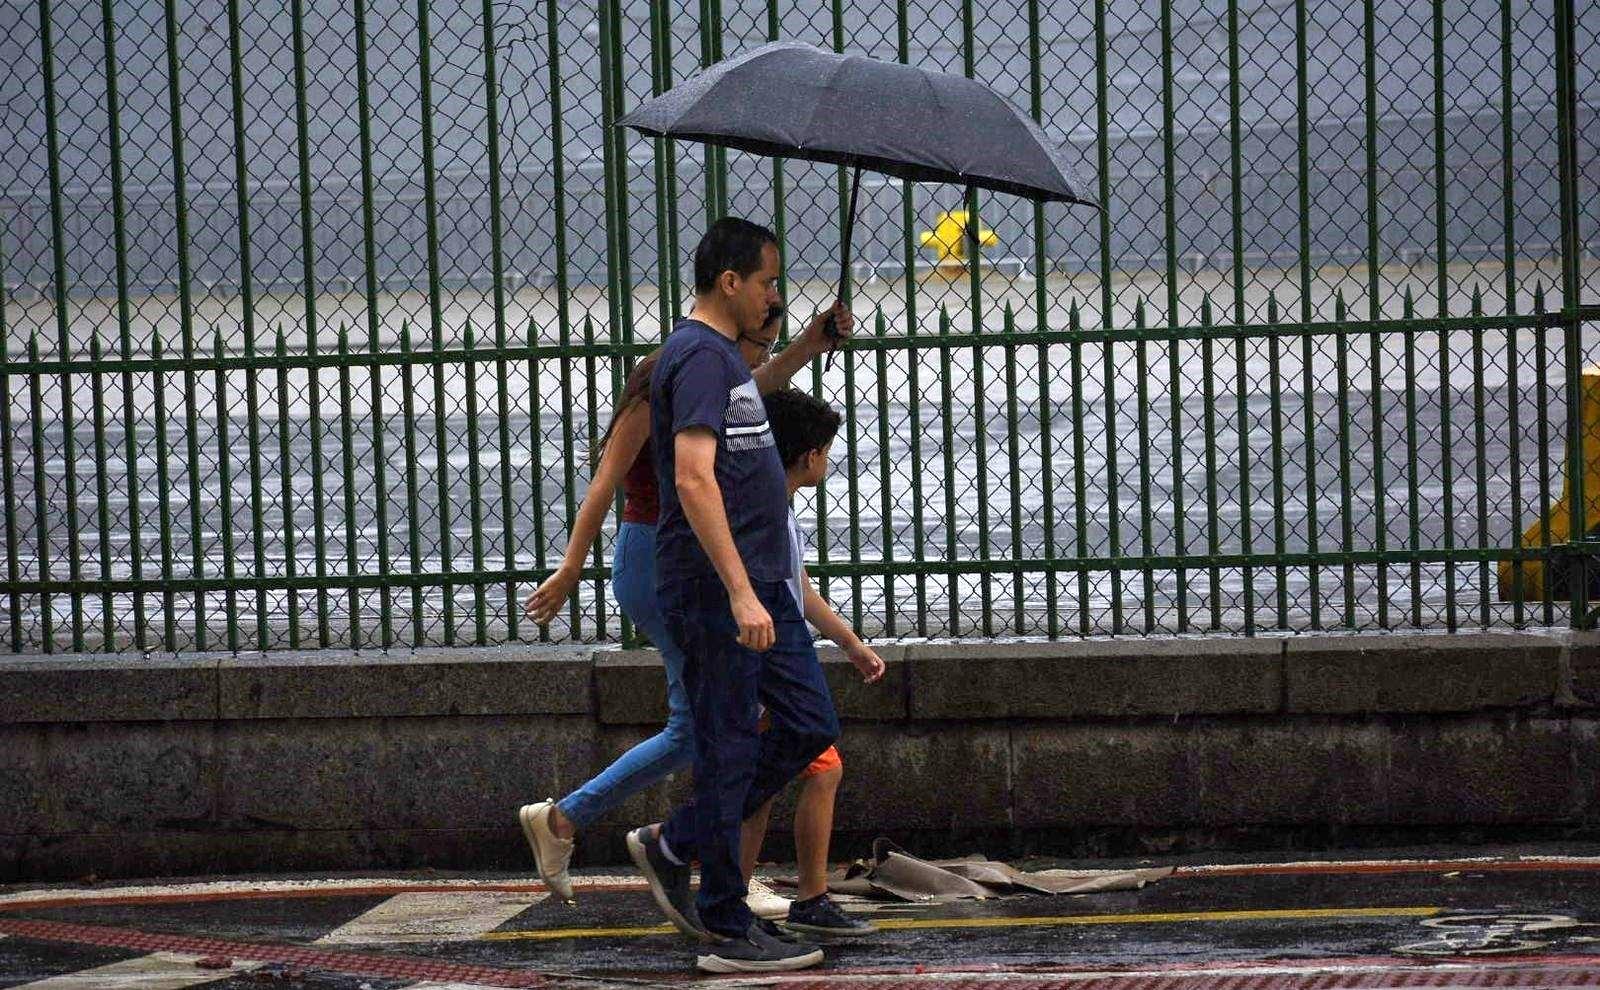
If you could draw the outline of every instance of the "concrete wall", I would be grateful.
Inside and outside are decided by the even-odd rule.
[[[862,686],[839,655],[823,654],[844,724],[845,775],[835,856],[861,855],[870,837],[886,833],[929,853],[965,845],[1003,856],[1036,849],[1083,854],[1402,833],[1496,834],[1534,829],[1588,830],[1600,822],[1600,635],[1552,633],[887,646],[888,674],[880,686]],[[431,867],[528,868],[514,809],[525,801],[564,793],[659,724],[665,713],[662,673],[653,653],[521,648],[433,650],[390,656],[342,653],[125,657],[10,657],[0,660],[0,880],[267,870]],[[625,828],[661,816],[685,780],[632,799],[580,845],[581,863],[618,862]],[[782,855],[787,836],[775,833],[771,853]]]

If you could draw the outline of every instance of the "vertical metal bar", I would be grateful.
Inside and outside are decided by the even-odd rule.
[[[1576,128],[1577,103],[1575,21],[1572,0],[1555,0],[1557,64],[1557,99],[1559,152],[1562,283],[1562,323],[1564,332],[1567,391],[1567,467],[1571,541],[1584,541],[1589,537],[1584,472],[1584,450],[1581,324],[1578,315],[1581,288],[1580,273],[1581,239],[1579,209]],[[1570,595],[1569,625],[1577,629],[1591,624],[1587,617],[1589,555],[1585,554],[1569,555],[1568,584]]]
[[[1099,220],[1101,304],[1102,326],[1109,331],[1113,326],[1112,262],[1111,258],[1110,185],[1108,87],[1108,54],[1106,12],[1107,0],[1095,0],[1096,85],[1098,170]],[[1105,405],[1107,488],[1109,531],[1108,555],[1114,560],[1121,557],[1118,461],[1116,438],[1115,371],[1112,346],[1109,336],[1102,345]],[[1112,634],[1121,633],[1123,621],[1122,582],[1120,569],[1114,562],[1110,569],[1112,620]]]
[[[28,360],[32,366],[28,377],[30,400],[30,429],[32,444],[34,489],[38,576],[41,583],[47,583],[53,580],[50,563],[50,545],[46,483],[44,437],[44,414],[41,373],[37,371],[40,354],[37,334],[31,334],[28,347]],[[45,653],[55,652],[53,614],[50,593],[42,588],[39,596],[41,623],[42,648]],[[162,410],[158,400],[158,413]]]
[[[666,218],[669,265],[669,280],[672,288],[670,315],[673,322],[681,317],[682,290],[680,270],[678,191],[676,164],[676,143],[668,138],[664,143],[666,165],[665,184],[668,191],[666,203]],[[651,4],[652,14],[660,9],[660,39],[661,91],[665,91],[673,86],[673,55],[675,51],[671,26],[671,7],[666,4]],[[670,328],[663,327],[663,338]]]
[[[168,468],[168,451],[166,389],[166,371],[163,361],[163,348],[159,329],[152,328],[151,356],[153,365],[154,409],[156,441],[158,518],[160,530],[160,548],[163,589],[162,600],[163,648],[169,651],[177,651],[175,594],[172,590],[174,575],[170,483]],[[285,471],[286,485],[289,474]]]
[[[727,149],[720,147],[711,148],[716,184],[716,204],[719,217],[729,215],[728,176]],[[711,58],[714,63],[724,58],[723,44],[724,20],[720,0],[708,0],[712,29],[710,39],[712,44]]]
[[[587,428],[586,449],[592,451],[598,449],[599,443],[598,375],[594,353],[596,341],[592,320],[585,318],[583,340],[586,349],[585,366],[586,373],[584,393]],[[595,626],[597,637],[603,641],[606,637],[605,580],[597,575],[604,570],[605,563],[598,539],[592,549],[592,561],[597,573],[594,585],[596,611]],[[568,533],[571,533],[577,510],[575,475],[570,473],[575,457],[573,452],[576,448],[568,446],[565,459],[569,466],[568,502],[569,508]],[[614,394],[621,396],[621,388],[614,381]]]
[[[275,332],[277,403],[277,424],[281,489],[281,506],[283,533],[284,574],[287,579],[286,594],[289,629],[289,643],[291,650],[299,647],[301,631],[299,621],[299,593],[296,584],[296,551],[297,539],[293,481],[294,475],[291,459],[288,394],[287,351],[286,341],[281,325]],[[160,491],[165,491],[164,479],[160,484]],[[402,337],[402,350],[408,342]],[[404,393],[409,399],[410,391],[409,386]]]
[[[1341,546],[1348,552],[1355,548],[1355,531],[1353,513],[1353,494],[1350,474],[1352,461],[1351,438],[1349,347],[1347,327],[1348,311],[1342,289],[1336,296],[1335,312],[1336,330],[1336,379],[1339,431]],[[1356,626],[1355,566],[1348,558],[1343,566],[1344,602],[1344,625],[1352,629]]]
[[[614,195],[617,205],[617,234],[619,311],[621,322],[619,339],[618,328],[614,323],[610,336],[630,345],[633,341],[633,282],[631,263],[628,157],[626,150],[628,131],[612,126],[607,128],[612,137],[614,168]],[[621,111],[625,89],[621,70],[624,48],[621,31],[623,19],[619,0],[608,0],[611,4],[610,61],[611,107],[614,121]]]
[[[1475,549],[1482,551],[1490,548],[1488,528],[1488,477],[1486,459],[1485,389],[1484,385],[1485,363],[1484,331],[1480,325],[1473,329],[1473,342],[1475,454],[1477,501],[1478,541]],[[1486,557],[1479,561],[1480,621],[1484,628],[1490,626],[1490,565]],[[1472,299],[1471,315],[1476,318],[1484,316],[1481,289],[1475,284]]]
[[[1153,632],[1156,623],[1154,570],[1150,560],[1154,555],[1152,501],[1152,480],[1148,452],[1150,448],[1148,366],[1146,332],[1148,328],[1145,302],[1142,294],[1135,304],[1135,368],[1138,447],[1139,451],[1140,521],[1142,587],[1146,633]]]
[[[722,214],[717,198],[717,148],[702,143],[701,149],[706,159],[706,228],[712,226]],[[701,27],[701,69],[709,69],[710,65],[718,59],[714,52],[714,43],[710,38],[710,23],[712,16],[710,9],[710,0],[699,0],[699,27]]]
[[[1408,548],[1415,552],[1421,548],[1419,472],[1417,427],[1416,364],[1415,336],[1416,332],[1414,303],[1408,286],[1403,305],[1407,473],[1408,483]],[[1421,626],[1421,563],[1413,558],[1411,566],[1412,623]]]
[[[890,396],[888,384],[888,347],[880,346],[875,353],[877,380],[877,411],[880,485],[881,558],[883,562],[885,635],[895,637],[897,629],[897,605],[894,569],[894,534],[892,522],[893,503],[891,496],[892,462],[890,454],[891,435],[890,424]],[[874,335],[882,346],[885,342],[887,328],[881,307],[875,312]]]
[[[657,318],[663,333],[667,333],[674,319],[673,300],[675,296],[672,273],[676,266],[676,258],[669,231],[668,211],[674,206],[676,190],[668,181],[668,156],[672,154],[671,141],[657,137],[653,142],[657,246]],[[649,5],[650,19],[651,77],[652,96],[658,96],[665,91],[665,77],[670,66],[671,52],[670,38],[665,35],[665,4],[653,3]]]
[[[256,334],[250,224],[250,193],[243,89],[244,85],[239,0],[228,0],[230,87],[232,101],[235,199],[239,242],[239,277],[244,354],[247,359],[256,357]],[[248,462],[251,482],[251,506],[253,573],[258,579],[266,576],[263,490],[260,456],[258,370],[252,361],[245,366]],[[258,585],[255,597],[256,640],[259,650],[268,648],[266,587]],[[103,0],[108,34],[111,29],[111,0]],[[360,10],[365,0],[357,0],[358,37],[364,41]],[[365,61],[361,65],[361,97],[365,99]],[[364,59],[364,48],[358,48],[358,59]],[[382,490],[380,485],[376,496],[381,500]],[[122,250],[118,247],[120,265]]]
[[[1088,512],[1086,492],[1086,423],[1083,396],[1084,369],[1081,314],[1078,302],[1075,298],[1069,312],[1069,327],[1073,335],[1071,349],[1073,452],[1073,485],[1075,508],[1077,566],[1079,610],[1079,635],[1090,635],[1090,585],[1089,568],[1082,562],[1089,557],[1088,530]],[[1108,505],[1108,517],[1115,517],[1115,505]],[[1101,345],[1109,353],[1109,343]]]
[[[1549,432],[1551,406],[1548,385],[1548,329],[1545,325],[1546,304],[1543,283],[1535,285],[1534,304],[1536,353],[1535,358],[1535,408],[1539,411],[1537,432],[1540,517],[1543,603],[1543,625],[1554,626],[1555,563],[1552,549],[1551,508],[1553,492],[1550,475],[1551,454]]]
[[[341,323],[337,341],[339,366],[338,370],[342,459],[343,507],[345,526],[346,575],[350,582],[348,589],[349,627],[349,640],[351,649],[358,650],[362,647],[360,591],[355,582],[359,574],[357,551],[356,501],[354,488],[355,464],[351,370],[351,359],[348,328]],[[375,376],[378,369],[374,366],[370,370]]]
[[[9,324],[4,272],[4,236],[0,229],[0,488],[3,498],[7,580],[11,587],[8,596],[11,652],[20,653],[23,648],[21,594],[17,587],[21,579],[19,554],[20,549],[12,442],[13,438],[11,376],[12,363],[9,350]],[[128,472],[132,479],[131,464]]]
[[[1247,337],[1240,331],[1236,338],[1236,428],[1238,436],[1238,458],[1241,554],[1247,558],[1254,553],[1250,443],[1251,425],[1249,410],[1249,381],[1247,355]],[[1242,602],[1245,636],[1254,635],[1255,629],[1254,571],[1248,564],[1241,568],[1244,580]],[[1242,305],[1240,298],[1236,297],[1236,313]]]
[[[1162,48],[1161,54],[1164,234],[1166,270],[1166,326],[1171,331],[1180,326],[1177,249],[1173,68],[1172,61],[1172,0],[1162,0],[1160,17]],[[1187,556],[1186,522],[1181,414],[1179,340],[1175,334],[1167,340],[1169,409],[1171,440],[1171,470],[1174,552],[1180,559]],[[1177,622],[1179,633],[1188,631],[1187,569],[1180,563],[1176,570]]]
[[[1442,479],[1441,507],[1443,526],[1446,614],[1446,624],[1449,631],[1457,630],[1454,498],[1454,456],[1452,438],[1452,391],[1450,375],[1450,339],[1447,321],[1449,313],[1448,231],[1446,191],[1444,73],[1444,17],[1443,0],[1432,0],[1433,26],[1435,219],[1437,236],[1438,332],[1440,387],[1440,440]]]
[[[570,320],[570,293],[568,281],[568,255],[566,247],[566,225],[567,221],[564,158],[564,132],[561,90],[562,82],[561,53],[559,33],[558,0],[547,0],[546,11],[547,61],[549,69],[548,85],[551,128],[551,165],[554,205],[554,260],[556,272],[557,312],[562,344],[569,344]],[[534,325],[530,322],[530,344],[535,342]]]
[[[570,536],[577,510],[575,463],[571,453],[575,448],[575,440],[572,379],[572,361],[568,355],[572,344],[569,325],[563,329],[562,354],[559,365],[562,415],[563,485],[564,509],[564,532]],[[581,613],[577,594],[569,599],[570,635],[575,639],[581,639]],[[593,340],[592,319],[586,315],[584,320],[583,339],[586,344]],[[591,366],[588,381],[594,380]]]
[[[445,391],[445,366],[440,358],[444,348],[444,331],[441,307],[438,218],[435,176],[435,139],[433,129],[433,104],[431,92],[431,44],[428,0],[418,0],[419,84],[427,255],[429,282],[430,332],[434,359],[432,367],[439,543],[442,578],[444,644],[454,646],[455,634],[452,532],[450,520],[447,441],[444,405]]]
[[[857,429],[856,350],[852,348],[844,350],[845,391],[844,401],[846,452],[847,501],[849,509],[848,545],[851,565],[861,564],[861,543],[860,468],[857,451]],[[858,565],[850,580],[852,599],[851,607],[853,628],[859,632],[862,627],[863,580]]]
[[[1233,304],[1233,323],[1241,328],[1247,322],[1244,280],[1241,108],[1241,75],[1239,41],[1239,0],[1228,0],[1227,12],[1228,28],[1230,183]],[[1237,417],[1239,440],[1240,513],[1241,551],[1247,558],[1252,552],[1253,541],[1251,507],[1252,484],[1249,469],[1248,371],[1247,366],[1248,338],[1241,333],[1237,338]],[[1245,634],[1253,635],[1255,627],[1254,569],[1246,563],[1241,569],[1243,587],[1242,600]]]
[[[126,206],[123,169],[120,100],[117,78],[116,32],[111,0],[102,0],[101,10],[106,72],[106,105],[113,220],[113,248],[115,259],[120,353],[124,362],[130,361],[133,353],[126,231]],[[137,464],[136,420],[133,401],[133,373],[125,363],[122,378],[125,475],[128,493],[128,536],[131,576],[135,582],[143,582],[143,556],[140,493],[140,474]],[[146,622],[144,594],[137,590],[131,597],[134,622],[134,643],[141,651],[145,648]],[[0,311],[0,330],[5,321]]]
[[[111,652],[115,650],[114,640],[113,597],[109,587],[112,576],[110,541],[109,485],[106,440],[107,419],[105,406],[104,381],[101,366],[104,354],[98,333],[94,333],[90,339],[92,407],[92,417],[94,429],[94,455],[100,573],[100,579],[104,589],[101,596],[101,650]],[[4,356],[4,338],[0,333],[0,357]],[[224,484],[224,497],[228,490]]]
[[[233,525],[234,519],[232,496],[232,448],[229,435],[231,412],[226,386],[226,372],[223,365],[224,347],[220,330],[214,330],[213,352],[216,362],[214,377],[214,392],[216,415],[216,437],[218,456],[219,507],[222,522],[220,527],[223,561],[223,575],[226,583],[225,602],[226,639],[229,651],[236,652],[240,649],[236,583],[237,579]]]
[[[1302,392],[1306,475],[1307,551],[1312,557],[1308,568],[1311,629],[1320,629],[1322,600],[1319,567],[1316,560],[1319,553],[1320,533],[1319,513],[1320,489],[1317,479],[1316,426],[1313,368],[1314,348],[1309,326],[1313,319],[1310,208],[1309,111],[1306,0],[1295,0],[1296,28],[1297,174],[1299,228],[1300,314],[1302,341]]]
[[[1201,328],[1206,332],[1202,340],[1203,419],[1206,440],[1205,461],[1207,552],[1213,559],[1208,575],[1210,602],[1210,629],[1217,630],[1222,629],[1222,598],[1220,569],[1214,561],[1221,552],[1218,502],[1217,443],[1215,389],[1215,364],[1214,341],[1210,333],[1214,321],[1210,292],[1202,296],[1201,313]]]
[[[1515,232],[1516,205],[1515,188],[1516,176],[1512,116],[1514,106],[1512,49],[1513,29],[1510,0],[1501,0],[1501,105],[1502,206],[1504,277],[1504,313],[1514,318],[1518,312],[1516,264],[1517,260]],[[1521,483],[1518,362],[1519,332],[1515,326],[1507,326],[1506,333],[1508,446],[1514,549],[1512,576],[1513,623],[1519,629],[1524,623],[1524,599],[1525,589],[1522,562],[1524,524]]]
[[[377,273],[371,121],[366,20],[366,0],[354,0],[357,54],[357,89],[360,136],[363,246],[369,354],[374,356],[380,352],[381,342]],[[388,516],[386,432],[381,367],[374,361],[369,378],[372,419],[372,454],[369,460],[373,476],[373,499],[375,516],[377,565],[379,570],[380,644],[385,651],[393,645],[391,571]],[[498,171],[495,167],[491,188],[491,215],[495,223],[495,249],[499,252],[498,221],[499,216]],[[503,269],[496,253],[496,290],[502,285]],[[491,145],[491,163],[498,163],[498,143]],[[486,59],[492,66],[493,46],[486,44]],[[518,610],[512,607],[509,620],[514,630]],[[497,298],[497,320],[503,321],[503,309]],[[502,448],[502,462],[508,461]]]
[[[1011,548],[1013,564],[1023,560],[1022,528],[1019,412],[1017,396],[1017,376],[1016,347],[1007,345],[1005,349],[1005,370],[1007,393],[1008,457],[1009,467]],[[1013,572],[1013,595],[1014,629],[1019,636],[1025,634],[1023,574],[1020,568]],[[1007,303],[1004,310],[1003,329],[1008,338],[1016,332],[1014,315],[1011,305]]]
[[[324,508],[321,397],[320,372],[314,360],[318,350],[318,317],[316,307],[315,252],[311,196],[310,147],[306,92],[306,72],[303,0],[291,0],[291,18],[296,117],[303,291],[305,311],[305,347],[308,360],[307,393],[309,416],[310,471],[316,589],[318,644],[325,648],[332,644],[325,549],[327,542]],[[421,58],[427,59],[425,48]]]
[[[1288,629],[1288,603],[1287,568],[1281,561],[1282,555],[1286,553],[1286,521],[1284,476],[1283,415],[1281,385],[1279,310],[1275,294],[1269,292],[1267,322],[1271,328],[1268,351],[1269,355],[1270,445],[1273,473],[1272,489],[1274,529],[1274,551],[1281,558],[1276,568],[1276,582],[1279,629]]]
[[[788,259],[786,201],[786,181],[784,159],[780,156],[773,156],[771,160],[772,178],[772,210],[773,230],[777,238],[781,264],[778,288],[783,299],[788,299]],[[768,42],[779,40],[781,29],[777,0],[767,0],[767,38]],[[782,336],[787,339],[787,320],[780,324]]]
[[[53,265],[54,301],[58,335],[58,356],[63,362],[71,358],[72,350],[69,324],[64,212],[58,128],[59,121],[55,90],[52,27],[49,0],[40,0],[39,11],[41,55],[51,211],[51,241]],[[82,579],[78,516],[77,469],[73,383],[69,372],[60,373],[62,438],[62,455],[64,463],[64,496],[70,580],[76,585]],[[69,594],[73,651],[82,651],[84,620],[81,592],[76,588]],[[181,147],[174,148],[180,182],[179,201],[181,205]],[[179,238],[182,245],[183,227],[180,218]],[[186,274],[181,277],[186,290]]]
[[[479,646],[488,643],[486,587],[481,575],[485,568],[482,509],[483,500],[478,495],[482,490],[481,465],[478,423],[478,394],[477,363],[474,359],[476,340],[472,322],[468,317],[464,329],[464,346],[468,356],[464,366],[468,468],[468,507],[473,576],[472,585],[475,619],[475,641]]]
[[[1376,27],[1375,0],[1363,0],[1363,15],[1366,199],[1368,275],[1368,317],[1371,326],[1370,349],[1372,474],[1375,550],[1380,556],[1376,569],[1378,625],[1383,629],[1388,629],[1389,596],[1388,565],[1383,558],[1387,548],[1386,491],[1384,477],[1386,449],[1383,443],[1383,379],[1381,369],[1383,338],[1377,323],[1381,312],[1378,173],[1377,142]]]
[[[1041,486],[1043,495],[1044,557],[1052,561],[1056,558],[1053,456],[1053,440],[1051,422],[1051,398],[1048,345],[1041,343],[1038,347]],[[1033,209],[1034,262],[1036,329],[1040,334],[1048,330],[1047,248],[1044,206],[1035,202]],[[1042,61],[1039,0],[1028,0],[1030,114],[1037,123],[1042,123]],[[1059,634],[1058,595],[1058,575],[1052,565],[1046,569],[1047,636],[1054,640]],[[1074,339],[1072,347],[1079,348],[1081,343]],[[1079,574],[1086,580],[1086,571]],[[1080,353],[1073,360],[1081,360]]]
[[[954,440],[952,379],[952,358],[950,342],[950,319],[947,309],[941,304],[939,316],[941,379],[941,419],[945,506],[946,561],[952,565],[957,562],[957,530],[954,467]],[[958,574],[953,570],[949,573],[948,600],[949,624],[947,635],[956,636],[960,635],[959,609],[960,603]]]
[[[908,347],[908,409],[911,433],[911,470],[914,553],[917,560],[923,560],[924,530],[923,490],[921,485],[920,394],[918,383],[920,364],[919,351]],[[905,325],[903,332],[909,340],[919,329],[917,261],[914,233],[916,225],[913,184],[909,181],[901,181],[901,196],[903,236],[902,251],[904,270]],[[910,25],[907,0],[897,0],[896,15],[897,37],[897,61],[909,64]],[[919,571],[915,577],[918,636],[927,637],[927,576]]]
[[[491,262],[494,281],[494,326],[497,438],[500,468],[501,512],[501,553],[507,571],[514,566],[516,548],[510,449],[508,364],[505,352],[508,345],[506,310],[503,228],[501,209],[501,152],[499,142],[500,125],[493,0],[483,0],[484,83],[486,98],[486,138],[490,172],[488,184],[490,199]],[[517,636],[519,613],[515,582],[508,577],[505,583],[507,638],[514,640]]]
[[[612,0],[599,0],[598,9],[599,41],[599,84],[601,108],[601,136],[602,180],[606,242],[606,279],[608,332],[613,344],[621,339],[620,328],[623,321],[621,296],[626,290],[621,279],[621,229],[625,221],[625,212],[617,197],[620,146],[613,126],[617,116],[615,105],[616,90],[613,84],[614,62],[618,56],[614,50],[616,29]]]
[[[973,409],[978,510],[977,539],[980,560],[987,564],[990,558],[990,543],[988,491],[989,469],[987,453],[988,427],[985,390],[986,364],[981,340],[983,320],[982,307],[982,265],[979,231],[981,227],[980,200],[976,188],[969,185],[966,190],[967,246],[969,257],[969,280],[971,331],[973,338]],[[975,78],[975,16],[973,0],[962,0],[962,30],[963,73],[968,78]],[[983,636],[993,637],[993,576],[985,566],[980,579]]]
[[[534,548],[538,576],[537,580],[543,580],[548,574],[543,491],[544,479],[542,456],[542,409],[538,359],[531,350],[538,339],[538,330],[530,319],[527,336],[530,349],[527,365],[529,384],[528,401],[529,405],[530,485],[533,512]],[[539,639],[546,642],[550,640],[548,624],[539,627]]]
[[[906,350],[908,365],[907,383],[910,459],[909,479],[911,484],[913,525],[913,561],[926,561],[926,534],[925,499],[922,482],[923,472],[921,415],[920,351],[909,345]],[[917,635],[924,638],[928,637],[928,580],[925,572],[919,571],[916,576],[915,589]],[[908,344],[911,334],[908,326],[907,334]]]
[[[606,190],[606,223],[608,254],[608,337],[612,344],[631,342],[631,279],[627,272],[627,236],[626,179],[623,175],[623,136],[615,126],[622,90],[619,64],[622,56],[620,37],[621,10],[610,0],[602,0],[600,7],[600,39],[601,97],[603,132],[603,168]],[[589,386],[586,390],[590,450],[598,449],[598,418],[596,361],[592,355],[586,358]],[[606,581],[595,579],[596,624],[597,637],[606,639]],[[612,395],[620,396],[623,390],[622,359],[614,358],[609,362]],[[592,550],[596,571],[604,571],[604,556],[598,540]],[[615,509],[620,515],[624,500],[621,490],[614,495]],[[592,344],[591,325],[586,322],[586,344]]]
[[[424,602],[422,588],[417,578],[421,571],[417,433],[411,331],[409,320],[403,320],[400,329],[399,349],[403,359],[400,367],[402,412],[404,432],[405,478],[407,505],[407,540],[409,576],[412,580],[412,646],[421,646],[424,641],[423,608]]]

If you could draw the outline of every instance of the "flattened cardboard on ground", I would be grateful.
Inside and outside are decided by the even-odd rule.
[[[1027,873],[978,853],[954,859],[927,861],[911,855],[886,838],[875,839],[872,862],[860,860],[829,875],[829,892],[847,895],[925,903],[942,903],[964,899],[985,899],[1018,895],[1054,895],[1142,889],[1145,885],[1172,875],[1173,867],[1126,870],[1077,870],[1055,869]]]

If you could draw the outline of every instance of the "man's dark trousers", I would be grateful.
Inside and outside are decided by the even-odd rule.
[[[744,900],[747,890],[740,866],[741,822],[779,791],[839,737],[839,723],[808,628],[786,583],[754,582],[753,589],[774,622],[775,645],[763,654],[741,647],[726,590],[719,578],[688,581],[660,590],[662,611],[669,632],[686,657],[685,676],[695,723],[694,796],[665,822],[663,834],[673,855],[685,862],[698,857],[702,867],[697,905],[702,923],[714,934],[742,936],[752,919]],[[766,732],[758,731],[757,700],[766,706],[771,725]]]

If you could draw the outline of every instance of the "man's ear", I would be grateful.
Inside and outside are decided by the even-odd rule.
[[[717,284],[724,294],[730,296],[736,294],[740,278],[732,269],[723,271],[718,277]]]

